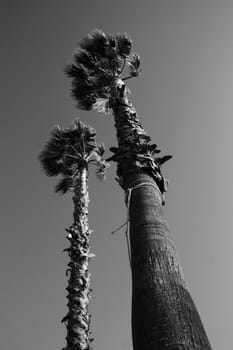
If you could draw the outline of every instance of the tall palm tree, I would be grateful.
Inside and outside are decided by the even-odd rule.
[[[72,78],[72,94],[76,101],[79,108],[87,110],[96,109],[101,112],[113,112],[118,142],[118,146],[110,149],[114,154],[110,159],[117,162],[117,173],[119,183],[124,190],[129,213],[132,280],[132,333],[134,350],[162,350],[195,349],[210,350],[211,348],[197,310],[186,286],[171,234],[165,219],[162,207],[167,183],[161,172],[161,165],[172,156],[157,157],[158,150],[157,145],[151,143],[151,139],[142,127],[135,109],[128,98],[129,90],[125,83],[127,79],[138,76],[141,72],[139,55],[131,52],[133,43],[127,34],[105,35],[101,30],[95,30],[81,41],[79,46],[74,55],[73,63],[67,66],[66,71],[68,76]],[[129,72],[124,76],[127,67]]]
[[[50,139],[39,156],[42,166],[48,176],[55,176],[60,175],[62,177],[56,186],[55,191],[62,194],[70,191],[73,193],[74,211],[73,215],[74,221],[72,225],[65,230],[68,232],[67,238],[71,244],[66,250],[70,258],[67,271],[68,281],[67,294],[68,304],[68,313],[61,321],[65,323],[67,330],[67,344],[64,350],[87,350],[91,349],[90,325],[90,316],[88,308],[90,297],[90,274],[88,271],[88,264],[89,260],[94,254],[90,253],[89,239],[92,231],[88,227],[88,205],[89,201],[88,186],[88,168],[91,163],[97,167],[97,174],[100,178],[104,177],[106,168],[109,166],[102,158],[104,151],[104,146],[96,144],[96,133],[94,129],[77,120],[69,127],[64,129],[58,126],[53,128]]]

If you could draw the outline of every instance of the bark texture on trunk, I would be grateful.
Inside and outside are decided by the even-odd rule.
[[[88,311],[88,307],[90,298],[90,274],[88,271],[88,264],[90,256],[89,239],[91,232],[88,226],[88,207],[89,199],[87,182],[88,172],[86,166],[80,170],[79,179],[73,196],[74,208],[74,222],[70,227],[65,230],[68,232],[67,238],[70,243],[70,247],[64,250],[68,252],[71,261],[68,264],[67,274],[69,274],[68,287],[66,288],[68,292],[67,298],[68,300],[68,313],[61,321],[65,323],[67,330],[67,344],[64,350],[87,350],[91,349],[90,326],[90,315]]]
[[[185,284],[181,268],[171,234],[165,219],[162,206],[161,195],[150,183],[154,182],[151,177],[143,173],[132,175],[128,178],[127,185],[131,188],[138,187],[131,194],[131,198],[129,210],[130,226],[131,258],[133,287],[132,296],[132,328],[134,349],[155,350],[161,350],[168,349],[176,350],[180,349],[187,350],[207,350],[211,348],[197,310]],[[143,182],[145,185],[140,186]]]
[[[166,181],[161,173],[160,165],[171,157],[170,156],[159,158],[153,157],[148,150],[152,149],[156,150],[156,145],[150,145],[150,138],[146,134],[140,123],[136,112],[124,92],[125,86],[118,86],[119,97],[112,106],[113,110],[119,147],[113,149],[114,155],[111,160],[116,161],[118,166],[117,172],[119,182],[125,191],[126,199],[129,209],[132,280],[133,289],[132,296],[132,330],[134,350],[212,350],[195,305],[185,284],[181,268],[171,234],[165,219],[162,207],[166,190]]]

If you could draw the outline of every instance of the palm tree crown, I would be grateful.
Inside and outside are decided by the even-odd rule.
[[[54,176],[61,175],[62,178],[55,187],[55,191],[63,194],[76,188],[78,177],[82,168],[87,168],[88,164],[92,164],[97,166],[97,174],[100,178],[104,177],[106,169],[109,165],[102,158],[105,150],[104,145],[96,143],[96,131],[91,127],[83,123],[79,120],[75,120],[69,127],[64,129],[57,125],[52,130],[50,139],[41,153],[40,152],[39,159],[43,168],[48,176]]]
[[[133,172],[144,169],[155,179],[163,196],[167,189],[167,180],[161,175],[161,165],[171,158],[171,155],[160,157],[156,156],[160,151],[155,144],[150,143],[151,139],[142,127],[136,112],[128,98],[130,92],[125,83],[127,79],[139,76],[141,72],[139,55],[132,52],[132,41],[126,33],[122,33],[114,35],[107,35],[100,30],[95,30],[80,42],[79,48],[74,53],[74,62],[66,67],[66,72],[68,76],[72,78],[72,95],[77,102],[79,108],[87,110],[96,109],[100,112],[108,114],[112,110],[115,117],[115,121],[119,146],[109,148],[115,154],[109,159],[118,163],[117,173],[120,184],[124,187],[123,178],[125,173]],[[128,72],[127,77],[122,77],[127,66]]]
[[[138,76],[141,72],[140,67],[140,59],[139,55],[135,53],[131,54],[132,42],[126,33],[121,33],[114,36],[110,34],[108,36],[100,30],[96,29],[80,42],[80,47],[74,52],[74,62],[66,67],[66,73],[73,78],[72,95],[77,100],[78,108],[86,110],[90,110],[94,108],[101,112],[109,113],[113,97],[111,89],[114,89],[114,82],[117,80],[122,82],[127,79]],[[129,74],[127,77],[121,77],[127,65]]]

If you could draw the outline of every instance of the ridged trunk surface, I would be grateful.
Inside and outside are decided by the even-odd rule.
[[[124,188],[129,212],[132,279],[132,324],[133,346],[134,350],[212,350],[195,305],[185,284],[181,268],[171,234],[165,219],[162,207],[165,190],[165,181],[160,171],[160,167],[144,160],[140,163],[145,145],[149,142],[145,132],[141,126],[135,110],[125,96],[117,100],[113,108],[119,148],[114,159],[118,164],[119,183]]]
[[[167,349],[178,350],[207,350],[211,348],[207,337],[195,305],[185,284],[181,268],[171,234],[163,213],[161,196],[160,192],[153,187],[154,183],[153,179],[148,175],[141,173],[128,178],[127,184],[133,188],[143,183],[147,184],[139,187],[132,191],[129,210],[130,226],[131,257],[132,275],[132,322],[133,344],[135,350],[163,350]],[[152,186],[148,184],[152,182]]]
[[[87,182],[88,172],[85,167],[80,170],[80,175],[73,198],[74,206],[74,222],[70,227],[65,230],[68,232],[67,238],[70,242],[70,247],[64,250],[68,252],[70,259],[67,271],[69,275],[68,285],[67,289],[68,293],[67,297],[68,301],[68,313],[61,322],[65,323],[67,330],[67,344],[64,350],[87,350],[91,349],[90,328],[90,315],[88,311],[88,307],[90,298],[90,274],[88,271],[88,265],[90,253],[89,243],[89,239],[91,232],[88,226],[88,207],[89,199]]]

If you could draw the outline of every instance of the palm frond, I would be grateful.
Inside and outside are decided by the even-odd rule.
[[[88,70],[93,71],[95,70],[96,66],[96,59],[92,54],[91,52],[87,52],[87,51],[80,48],[79,48],[77,49],[76,49],[73,55],[74,59],[74,63],[78,65],[81,64],[82,64],[82,66]]]
[[[68,128],[64,129],[64,133],[69,140],[69,142],[73,144],[77,143],[78,144],[82,142],[82,140],[85,140],[85,142],[89,142],[95,140],[96,133],[95,129],[85,124],[81,121],[79,119],[75,119],[71,125]]]
[[[113,58],[114,58],[118,55],[117,48],[117,41],[115,37],[113,35],[109,34],[107,36],[108,44],[106,48],[106,56],[112,59]]]
[[[93,105],[95,101],[96,100],[92,97],[94,96],[87,96],[83,98],[82,97],[82,101],[81,98],[77,103],[78,108],[80,108],[82,110],[91,111],[93,109]],[[74,94],[72,95],[76,97],[77,95],[75,96]]]
[[[170,155],[166,155],[162,157],[160,157],[155,159],[157,164],[160,166],[162,165],[170,159],[173,157]]]
[[[48,151],[44,150],[39,154],[39,157],[38,157],[43,169],[48,177],[49,175],[50,177],[59,175],[62,172],[63,168],[63,164],[54,159],[50,157],[47,157],[47,152]]]
[[[134,53],[131,58],[127,59],[127,62],[129,66],[129,72],[130,76],[135,77],[139,76],[141,74],[140,61],[140,56],[136,53]]]
[[[56,141],[58,141],[58,142],[63,140],[64,135],[63,134],[63,129],[58,125],[56,125],[52,128],[51,133],[51,138]]]
[[[64,194],[68,192],[69,191],[73,190],[75,186],[75,180],[69,177],[66,177],[59,181],[55,188],[55,192],[57,193]]]
[[[97,161],[96,164],[97,169],[96,170],[96,174],[100,181],[104,181],[106,177],[106,173],[108,168],[110,168],[110,164],[104,160],[99,160],[101,161]]]
[[[86,37],[80,42],[80,47],[88,52],[93,54],[93,56],[99,57],[103,57],[106,53],[106,47],[108,43],[106,36],[102,30],[96,29],[93,31]]]
[[[88,111],[92,110],[93,106],[93,105],[96,101],[96,98],[93,92],[91,91],[94,89],[90,89],[90,91],[81,90],[79,86],[74,86],[74,83],[71,91],[71,95],[77,102],[77,106],[79,109]]]
[[[65,177],[68,176],[72,177],[77,173],[79,172],[80,168],[84,165],[85,161],[83,160],[83,156],[81,159],[78,157],[68,153],[69,151],[66,154],[66,155],[63,160],[63,168],[61,172],[61,175]]]
[[[51,138],[51,139],[46,145],[44,149],[45,155],[43,156],[47,156],[45,157],[58,160],[61,158],[62,158],[64,151],[64,147],[62,143],[55,140]]]
[[[59,126],[55,126],[51,131],[51,138],[46,144],[44,148],[39,155],[39,160],[45,172],[48,176],[56,176],[60,173],[62,172],[63,168],[62,159],[65,151],[64,144],[64,135],[62,130]]]
[[[116,35],[116,38],[118,50],[119,55],[123,58],[125,58],[129,56],[131,52],[132,46],[132,41],[128,35],[126,34],[128,33],[120,33]]]
[[[78,64],[73,63],[68,65],[67,66],[65,69],[65,73],[70,77],[76,77],[80,80],[88,82],[88,72],[87,67],[86,69],[82,63],[78,63]]]

